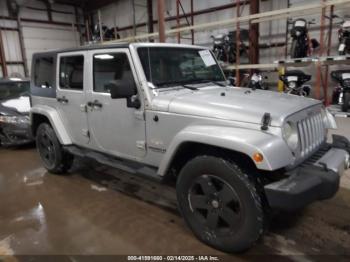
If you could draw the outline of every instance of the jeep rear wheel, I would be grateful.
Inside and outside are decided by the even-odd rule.
[[[43,164],[48,171],[55,174],[62,174],[67,172],[71,167],[73,163],[73,159],[74,159],[72,155],[64,151],[54,131],[50,125],[46,123],[41,123],[37,130],[36,139],[36,146]]]
[[[178,202],[180,210],[187,224],[198,238],[205,243],[213,247],[226,252],[241,252],[251,247],[259,238],[263,232],[264,224],[264,214],[261,202],[261,197],[256,189],[255,185],[243,171],[235,164],[218,157],[212,156],[198,156],[188,162],[181,171],[176,186]]]

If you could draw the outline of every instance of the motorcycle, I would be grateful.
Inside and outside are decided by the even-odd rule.
[[[235,31],[231,31],[227,34],[219,34],[215,36],[211,36],[211,37],[213,41],[213,52],[217,59],[217,60],[230,63],[234,63],[236,60],[236,41],[236,33]],[[241,30],[240,32],[241,36],[241,40],[248,39],[248,30]],[[241,56],[245,51],[246,53],[247,48],[245,44],[241,41],[239,52]]]
[[[285,87],[285,93],[308,97],[311,93],[311,86],[303,84],[311,80],[311,75],[308,75],[303,72],[299,70],[291,70],[280,76],[280,80],[284,83]]]
[[[264,77],[259,73],[254,73],[251,77],[249,82],[248,87],[254,90],[259,89],[264,90],[268,90],[268,84],[263,80],[268,78],[266,76]]]
[[[311,49],[316,49],[319,45],[318,41],[315,39],[310,39],[308,31],[308,25],[313,24],[314,24],[314,21],[309,21],[309,22],[304,19],[297,19],[292,22],[291,37],[293,38],[290,52],[291,58],[301,58],[309,56],[311,53]]]
[[[338,51],[339,55],[344,55],[348,53],[350,53],[350,18],[346,18],[345,20],[342,20],[341,24],[340,22],[340,27],[338,31],[338,35],[339,43]]]
[[[108,27],[104,25],[102,25],[101,28],[102,28],[102,32],[103,40],[106,41],[110,40],[119,39],[120,37],[118,33],[116,36],[114,29]],[[92,32],[92,40],[95,42],[100,42],[101,40],[100,26],[97,24],[96,24],[93,29]]]
[[[341,109],[343,112],[347,112],[349,108],[350,98],[350,71],[348,70],[335,70],[337,71],[332,71],[331,74],[332,79],[336,81],[339,85],[334,91],[333,94],[333,99],[332,99],[334,104],[339,104],[341,105]]]

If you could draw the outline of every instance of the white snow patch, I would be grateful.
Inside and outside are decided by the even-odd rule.
[[[30,98],[27,96],[21,96],[21,97],[14,99],[7,100],[7,101],[2,103],[3,106],[7,107],[14,108],[18,111],[22,113],[26,113],[30,111]]]

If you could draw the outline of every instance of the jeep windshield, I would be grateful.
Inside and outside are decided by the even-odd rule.
[[[205,83],[213,83],[217,85],[224,86],[226,80],[219,66],[210,51],[206,49],[183,48],[179,47],[141,47],[137,49],[148,83],[149,81],[157,88],[171,87],[180,85],[189,88],[185,85]]]

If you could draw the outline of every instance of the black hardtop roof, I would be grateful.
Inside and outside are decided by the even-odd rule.
[[[72,48],[60,49],[55,50],[51,50],[40,52],[35,53],[34,55],[53,55],[61,53],[71,52],[80,51],[94,50],[99,49],[118,48],[129,48],[130,43],[115,43],[117,44],[113,44],[103,45],[102,44],[96,45],[89,45]]]

